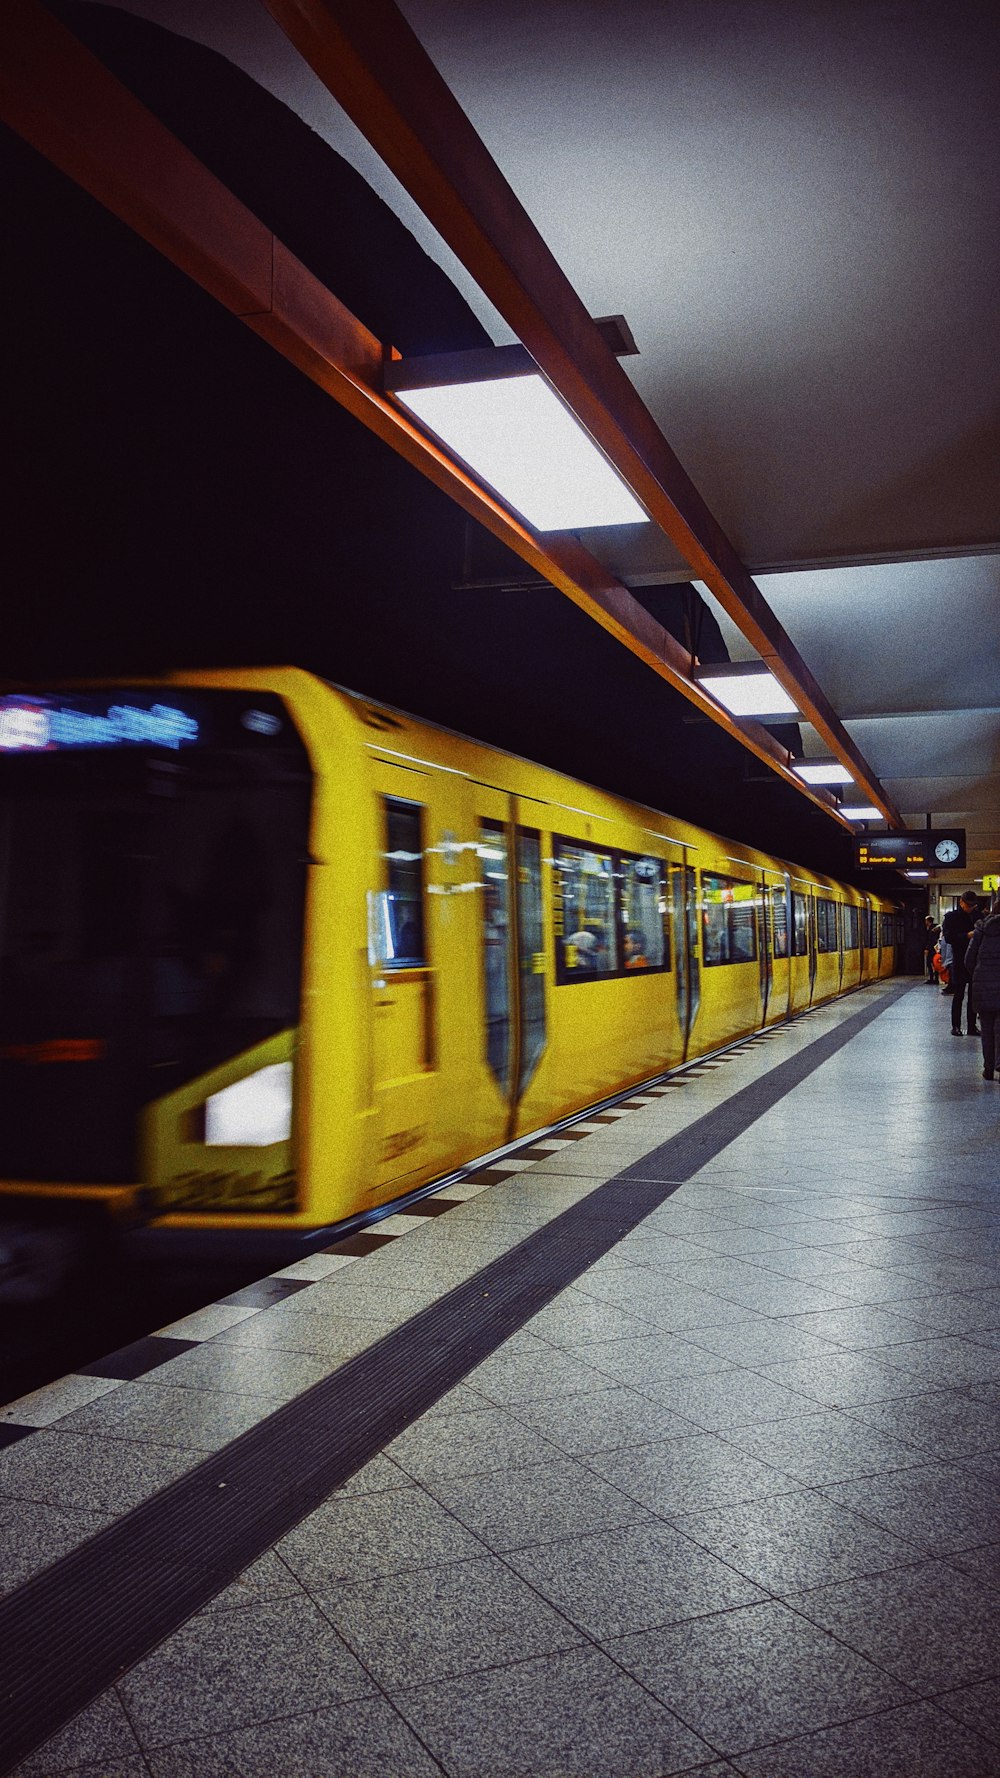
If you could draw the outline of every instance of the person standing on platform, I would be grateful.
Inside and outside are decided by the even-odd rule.
[[[952,954],[951,975],[951,1027],[953,1035],[961,1035],[962,1006],[968,982],[965,966],[965,958],[978,910],[978,898],[974,891],[968,890],[960,897],[958,905],[944,916],[941,935],[942,942],[950,945]],[[967,1035],[979,1035],[974,1008],[970,997],[967,1009]]]
[[[993,899],[991,913],[976,925],[965,954],[964,965],[969,981],[970,1003],[978,1014],[983,1054],[983,1079],[992,1080],[996,1077],[998,1027],[1000,1023],[1000,894]]]
[[[933,957],[940,930],[929,913],[924,920],[925,931],[923,938],[923,960],[925,981],[929,984],[936,984],[937,977],[933,965]]]

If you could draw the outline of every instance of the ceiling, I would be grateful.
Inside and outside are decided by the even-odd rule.
[[[625,369],[867,760],[910,822],[968,827],[970,877],[1000,866],[1000,378],[996,298],[1000,256],[1000,8],[968,0],[616,0],[491,0],[489,11],[448,0],[403,0],[401,8],[592,314],[625,313],[640,350]],[[498,344],[510,331],[256,0],[130,0],[126,9],[217,49],[274,93],[353,164],[444,269]],[[586,545],[633,587],[687,578],[689,570],[654,525],[585,532]],[[739,631],[717,612],[734,659],[750,653]]]

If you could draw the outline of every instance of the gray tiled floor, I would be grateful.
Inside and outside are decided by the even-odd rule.
[[[950,1043],[940,1001],[917,986],[750,1127],[433,1408],[22,1768],[24,1778],[78,1771],[107,1778],[426,1778],[661,1778],[692,1771],[712,1778],[1000,1778],[1000,1540],[995,1505],[1000,1463],[1000,1093],[984,1088],[973,1048]],[[54,1556],[166,1482],[244,1424],[310,1385],[437,1291],[446,1289],[859,1009],[852,1000],[817,1013],[464,1203],[349,1270],[218,1333],[140,1382],[120,1387],[0,1454],[0,1580],[34,1568],[47,1525]]]

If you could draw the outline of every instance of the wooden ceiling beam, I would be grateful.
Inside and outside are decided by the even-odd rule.
[[[804,785],[791,768],[789,752],[758,722],[730,717],[692,678],[689,652],[572,535],[537,536],[432,440],[383,391],[383,366],[391,354],[266,226],[37,0],[15,0],[0,24],[0,116],[14,130],[389,445],[696,707],[815,805],[847,827],[827,791]]]
[[[531,354],[540,369],[651,515],[744,634],[833,754],[853,774],[859,791],[878,806],[892,826],[903,826],[900,815],[680,463],[503,174],[393,0],[263,0],[272,15],[464,265]]]

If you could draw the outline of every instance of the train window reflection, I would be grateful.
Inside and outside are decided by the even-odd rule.
[[[809,948],[808,901],[804,894],[793,892],[792,901],[793,924],[792,929],[792,954],[796,956],[806,956]]]
[[[775,890],[772,901],[773,929],[773,956],[779,960],[788,957],[788,937],[787,898],[784,890]]]
[[[386,919],[388,931],[384,934],[387,967],[415,967],[426,963],[423,897],[423,854],[421,833],[422,809],[420,805],[392,797],[383,798],[386,821]]]
[[[706,966],[753,961],[757,955],[757,943],[755,913],[758,898],[755,886],[724,875],[703,872],[701,877],[702,895],[703,962]]]
[[[818,898],[816,906],[817,952],[822,953],[836,952],[839,948],[838,925],[838,904],[834,900],[827,898]]]
[[[544,1051],[546,1043],[545,970],[545,948],[541,868],[541,835],[536,829],[519,826],[516,837],[518,934],[519,939],[520,1003],[520,1064],[518,1082],[519,1095],[526,1088]]]
[[[669,953],[666,936],[666,903],[662,864],[657,858],[620,856],[620,878],[624,964],[626,971],[669,968]]]
[[[613,854],[558,839],[554,844],[555,868],[553,880],[557,945],[557,979],[562,982],[617,974],[618,965]]]
[[[509,980],[510,888],[507,833],[501,822],[482,821],[478,851],[483,884],[483,926],[487,1041],[487,1062],[504,1094],[509,1090],[510,1062],[510,985]]]
[[[844,949],[849,950],[856,950],[859,946],[859,926],[858,909],[851,905],[845,905],[844,910],[845,929],[844,934]]]

